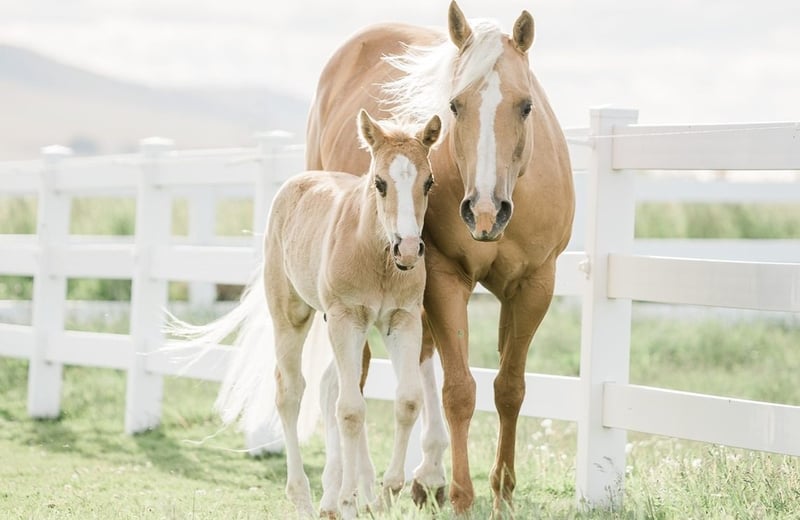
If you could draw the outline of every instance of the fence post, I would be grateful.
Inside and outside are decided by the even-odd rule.
[[[156,427],[160,422],[163,391],[163,377],[146,371],[147,354],[162,344],[163,311],[167,303],[167,281],[154,278],[152,262],[156,247],[167,244],[171,234],[171,198],[169,193],[157,184],[157,175],[162,166],[163,154],[173,145],[170,140],[156,137],[141,140],[142,163],[137,194],[134,249],[135,258],[132,285],[130,331],[133,342],[133,356],[128,371],[126,393],[125,432],[129,434],[140,432]]]
[[[586,275],[583,296],[582,313],[580,379],[582,401],[578,421],[578,440],[576,470],[576,492],[579,505],[586,507],[614,508],[621,505],[624,491],[626,431],[603,427],[603,389],[606,382],[628,383],[629,373],[631,300],[612,300],[607,297],[607,264],[609,253],[631,252],[634,235],[635,202],[632,178],[629,173],[612,170],[613,137],[614,130],[637,121],[638,111],[625,109],[599,108],[590,110],[591,126],[589,139],[593,147],[589,171],[586,233],[585,242],[587,259],[582,267]]]
[[[263,237],[266,226],[268,212],[277,189],[287,177],[286,172],[280,172],[278,156],[289,140],[293,138],[293,133],[279,130],[255,134],[258,144],[258,151],[260,159],[261,171],[256,179],[253,212],[253,223],[254,249],[258,259],[262,259]]]
[[[216,227],[216,195],[212,188],[204,186],[192,191],[187,199],[188,205],[188,237],[191,244],[198,245],[212,245]],[[191,306],[209,306],[213,304],[217,297],[216,284],[209,282],[196,282],[189,282],[188,291],[188,298]]]
[[[66,244],[69,233],[71,198],[57,189],[56,178],[62,160],[73,152],[68,148],[56,145],[42,148],[43,166],[38,200],[37,223],[37,239],[39,247],[38,263],[33,282],[32,324],[34,331],[34,346],[29,363],[28,384],[28,413],[33,418],[56,418],[60,413],[63,364],[47,362],[47,353],[50,346],[64,330],[64,322],[66,291],[66,277],[52,266],[52,248]]]

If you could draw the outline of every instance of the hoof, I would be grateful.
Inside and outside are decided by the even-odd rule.
[[[434,491],[420,484],[417,480],[413,480],[411,491],[413,502],[420,508],[426,505],[428,502],[429,491]],[[438,508],[442,508],[445,503],[445,490],[444,486],[442,486],[435,489],[435,498]]]
[[[319,516],[322,519],[335,520],[339,517],[336,511],[325,511],[321,510]]]
[[[389,485],[383,487],[382,506],[383,509],[390,509],[397,499],[403,488],[402,484],[399,486],[393,486]]]

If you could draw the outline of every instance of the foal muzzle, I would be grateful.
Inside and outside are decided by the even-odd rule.
[[[423,257],[425,249],[425,245],[421,237],[396,237],[391,248],[394,261],[397,268],[404,271],[412,269],[416,264],[419,259]]]

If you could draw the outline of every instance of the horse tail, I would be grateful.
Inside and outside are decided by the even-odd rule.
[[[262,276],[264,266],[258,266],[244,290],[238,305],[225,315],[205,325],[191,325],[170,315],[166,332],[186,340],[180,348],[203,348],[194,360],[199,359],[212,347],[234,333],[232,356],[213,407],[226,426],[237,421],[245,435],[248,452],[252,455],[268,452],[280,452],[283,448],[283,436],[280,420],[275,404],[275,356],[273,324],[266,301]],[[302,369],[307,381],[306,396],[302,401],[298,423],[298,433],[301,441],[306,441],[314,432],[320,413],[318,398],[322,373],[332,357],[326,325],[317,312],[305,342]]]
[[[333,350],[329,337],[327,324],[321,312],[316,312],[311,328],[305,340],[302,359],[302,369],[306,383],[306,387],[301,405],[298,421],[298,435],[301,442],[305,442],[314,432],[321,415],[321,397],[323,376],[326,370],[333,360]]]

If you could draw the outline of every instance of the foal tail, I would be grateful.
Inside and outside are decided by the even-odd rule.
[[[203,348],[194,359],[199,359],[214,345],[218,344],[235,332],[232,354],[214,406],[226,426],[239,420],[239,427],[245,434],[248,453],[255,455],[265,452],[280,452],[283,448],[283,434],[275,402],[275,356],[273,324],[266,301],[262,276],[263,267],[259,266],[243,291],[239,304],[225,315],[206,325],[192,325],[170,316],[167,332],[186,340],[181,348]],[[327,327],[318,311],[304,345],[302,369],[307,384],[298,419],[298,435],[302,443],[314,433],[320,414],[319,398],[322,375],[332,358],[332,349],[329,342]]]

